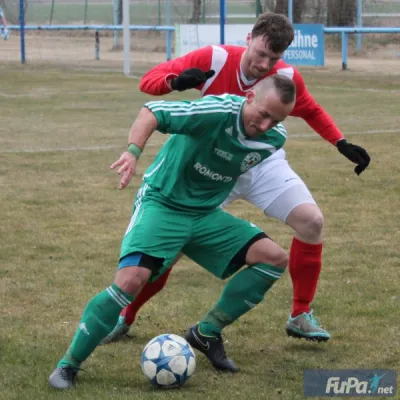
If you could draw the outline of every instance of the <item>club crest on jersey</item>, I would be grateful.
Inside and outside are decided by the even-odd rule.
[[[240,167],[240,171],[244,173],[253,167],[260,162],[262,157],[261,156],[260,154],[256,152],[252,152],[252,153],[247,154],[243,161],[242,162]]]

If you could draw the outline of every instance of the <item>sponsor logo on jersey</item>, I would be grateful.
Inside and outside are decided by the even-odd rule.
[[[200,174],[209,178],[212,180],[221,182],[226,183],[230,182],[233,178],[230,176],[225,176],[213,171],[199,163],[194,164],[195,171],[196,169]]]
[[[242,161],[240,169],[243,173],[247,171],[256,165],[260,162],[262,158],[260,154],[256,152],[252,152],[252,153],[247,154],[243,161]]]
[[[229,136],[232,136],[233,130],[233,126],[226,128],[225,131]]]
[[[227,161],[231,161],[233,157],[233,155],[232,154],[217,148],[214,148],[214,150],[215,154]]]

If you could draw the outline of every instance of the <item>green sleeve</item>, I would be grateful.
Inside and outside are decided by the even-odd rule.
[[[283,147],[287,139],[287,132],[283,124],[279,123],[274,127],[267,132],[267,138],[268,142],[274,146],[277,150]]]

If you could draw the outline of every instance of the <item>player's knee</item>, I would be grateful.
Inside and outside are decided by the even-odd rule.
[[[306,242],[316,243],[320,242],[322,238],[322,234],[324,223],[324,218],[322,213],[318,206],[314,204],[303,204],[296,207],[289,215],[286,221],[287,224],[293,228],[297,236],[302,240]]]
[[[317,208],[310,214],[302,225],[300,231],[298,232],[305,240],[316,241],[320,241],[321,239],[324,223],[324,218],[322,212]]]
[[[261,263],[275,266],[281,268],[286,268],[288,264],[288,254],[277,244],[271,240],[264,238],[254,243],[250,248],[247,254],[246,258],[246,262],[249,266],[257,263]]]
[[[127,267],[118,270],[115,278],[114,283],[123,291],[128,294],[133,295],[137,295],[145,284],[151,276],[151,272],[149,269],[138,267]]]
[[[269,263],[272,265],[281,268],[286,268],[288,264],[289,258],[287,252],[286,252],[282,249],[279,250],[274,256],[271,262]]]

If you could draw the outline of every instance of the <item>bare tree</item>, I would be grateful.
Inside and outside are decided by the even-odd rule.
[[[189,21],[189,23],[196,24],[200,23],[201,16],[201,12],[202,0],[193,0],[193,8],[192,15]]]
[[[119,0],[118,3],[118,22],[116,22],[120,25],[122,25],[123,21],[123,0]]]
[[[274,12],[275,8],[275,0],[265,0],[264,9],[266,11],[270,11]]]
[[[356,18],[357,8],[357,0],[328,0],[328,17],[327,24],[330,26],[353,26],[355,22]]]
[[[326,21],[326,8],[327,8],[326,4],[326,0],[314,0],[314,1],[311,7],[313,18],[313,22],[316,23],[325,23]]]
[[[276,0],[275,8],[274,12],[281,14],[288,15],[288,0]]]
[[[275,0],[277,1],[270,0],[266,0],[266,8],[271,11],[281,14],[288,15],[288,0]],[[293,23],[301,23],[302,21],[303,14],[306,8],[306,0],[294,0],[293,3]]]
[[[293,22],[296,23],[301,23],[303,20],[303,14],[306,9],[306,0],[295,0],[297,1],[293,1]]]

